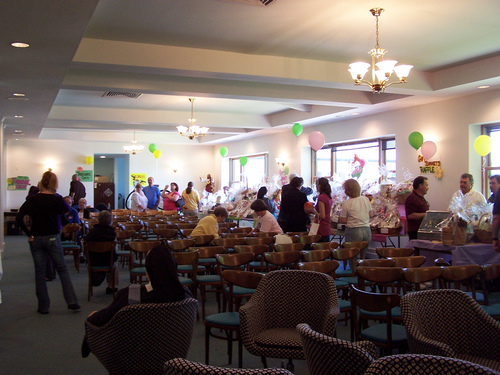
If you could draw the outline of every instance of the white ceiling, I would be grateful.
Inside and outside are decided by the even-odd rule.
[[[87,140],[100,140],[105,132],[118,142],[129,141],[135,129],[139,141],[154,140],[159,143],[189,143],[216,144],[288,129],[295,121],[307,126],[342,120],[356,112],[361,116],[443,99],[472,92],[481,84],[489,84],[492,90],[500,86],[500,1],[457,1],[340,0],[275,0],[268,7],[250,4],[257,0],[221,0],[50,0],[2,0],[0,17],[0,111],[5,127],[5,138],[80,139],[80,131],[85,130]],[[347,71],[349,62],[369,59],[367,51],[375,46],[375,19],[368,10],[377,6],[387,9],[380,18],[380,46],[388,50],[386,58],[414,65],[407,84],[391,86],[385,94],[374,94],[366,87],[355,87]],[[195,97],[194,113],[199,125],[210,127],[209,136],[191,141],[178,135],[175,126],[187,123],[190,112],[189,97]],[[102,96],[109,91],[142,94],[136,99]],[[32,46],[27,49],[15,49],[9,45],[14,41],[24,41]],[[28,100],[11,100],[15,92],[25,93]]]

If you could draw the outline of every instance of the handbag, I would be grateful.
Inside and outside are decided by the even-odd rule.
[[[319,223],[312,223],[309,230],[309,235],[317,235],[319,228]]]
[[[175,206],[181,209],[182,209],[182,208],[185,204],[184,200],[182,199],[184,198],[180,198],[175,202]]]

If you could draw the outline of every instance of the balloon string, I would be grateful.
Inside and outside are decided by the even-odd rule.
[[[297,157],[299,153],[298,144],[298,138],[296,135],[296,149],[294,161],[294,173],[297,173]]]

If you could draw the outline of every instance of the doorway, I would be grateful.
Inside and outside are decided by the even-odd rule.
[[[108,209],[116,209],[125,208],[125,200],[128,194],[129,186],[128,175],[129,177],[129,154],[94,154],[94,207],[103,207],[102,204]]]

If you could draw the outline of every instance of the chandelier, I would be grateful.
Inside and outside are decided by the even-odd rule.
[[[188,137],[191,140],[197,137],[206,136],[209,129],[208,127],[202,127],[194,125],[198,119],[194,118],[193,111],[194,102],[195,98],[188,98],[191,103],[191,116],[188,120],[190,125],[188,127],[181,125],[176,127],[180,135]]]
[[[372,63],[358,62],[351,63],[348,67],[352,68],[348,70],[351,74],[356,86],[357,85],[365,85],[370,87],[374,93],[380,93],[385,91],[385,89],[393,84],[406,83],[406,80],[410,71],[414,67],[411,65],[402,65],[396,66],[397,61],[393,60],[384,60],[383,57],[387,51],[379,46],[379,17],[384,10],[383,8],[374,8],[369,10],[376,19],[376,44],[374,49],[372,49],[368,52],[372,57]],[[371,67],[372,74],[372,82],[362,79]],[[390,82],[389,81],[393,72],[398,76],[399,80]]]
[[[123,146],[124,151],[133,155],[135,155],[138,153],[143,151],[144,147],[144,145],[138,145],[136,140],[135,137],[135,131],[133,132],[134,136],[134,137],[132,141],[132,145],[127,145]]]

